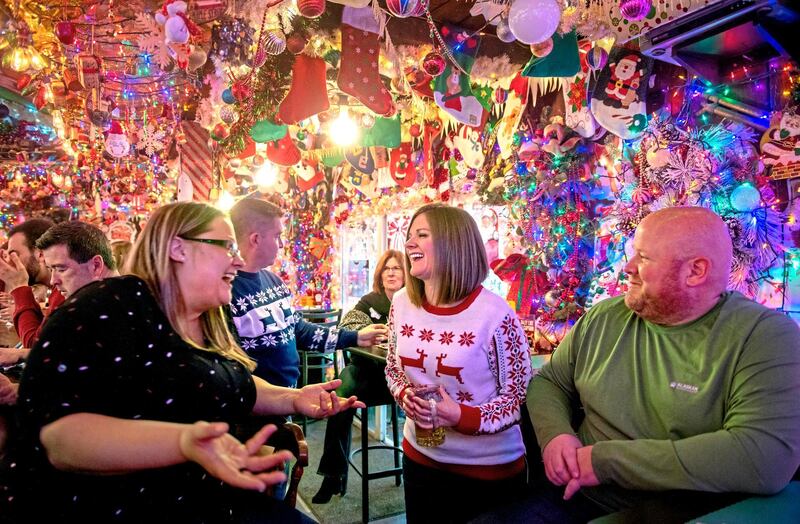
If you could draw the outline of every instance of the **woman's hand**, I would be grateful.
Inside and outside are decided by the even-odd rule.
[[[426,400],[421,398],[414,394],[413,387],[407,388],[403,400],[403,408],[407,416],[409,416],[421,427],[427,429],[433,428],[435,418],[435,427],[449,427],[456,426],[460,420],[461,412],[460,405],[453,400],[447,393],[444,388],[440,385],[438,390],[442,400],[436,401]]]
[[[361,347],[369,347],[383,342],[388,340],[389,331],[387,326],[382,324],[371,324],[358,331],[357,345]]]
[[[365,407],[364,403],[357,400],[357,397],[353,396],[345,399],[340,397],[335,393],[335,389],[341,385],[341,380],[337,379],[332,381],[324,383],[307,385],[299,390],[293,404],[295,412],[301,414],[314,418],[323,418],[328,417],[347,409]]]
[[[180,433],[179,440],[180,451],[186,459],[197,463],[213,476],[235,487],[263,491],[269,486],[285,481],[284,465],[293,455],[287,451],[281,451],[273,454],[261,455],[262,447],[268,438],[277,428],[273,425],[265,426],[244,444],[228,433],[228,424],[220,422],[212,423],[201,421],[188,426]],[[279,471],[270,471],[278,467]]]

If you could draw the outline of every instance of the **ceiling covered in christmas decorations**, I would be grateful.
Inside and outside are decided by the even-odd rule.
[[[777,36],[787,10],[768,8],[774,1],[648,0],[165,0],[2,0],[0,15],[0,204],[4,226],[53,206],[98,223],[139,219],[164,202],[182,199],[224,203],[254,192],[280,197],[294,213],[289,232],[299,285],[330,287],[336,227],[375,215],[390,216],[436,200],[500,208],[508,230],[500,239],[496,210],[492,240],[503,240],[508,256],[494,271],[511,284],[519,313],[552,322],[575,319],[592,300],[625,289],[619,270],[626,242],[639,220],[650,211],[673,205],[704,205],[717,211],[729,224],[737,252],[733,286],[755,296],[763,283],[781,282],[772,272],[782,255],[780,196],[772,182],[800,176],[799,76],[791,43]]]

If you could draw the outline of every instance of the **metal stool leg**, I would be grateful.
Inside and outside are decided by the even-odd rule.
[[[362,522],[366,523],[369,522],[369,472],[368,453],[369,449],[368,432],[368,412],[369,408],[362,408],[361,430],[362,442],[362,473],[361,477],[362,483]]]
[[[393,429],[392,433],[393,437],[393,444],[396,448],[393,450],[394,456],[394,464],[395,468],[400,468],[400,452],[398,448],[400,444],[399,439],[398,414],[396,403],[391,405],[392,415],[392,423]],[[402,477],[400,472],[398,472],[395,477],[396,486],[400,486]]]

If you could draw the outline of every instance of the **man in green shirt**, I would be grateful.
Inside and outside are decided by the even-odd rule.
[[[527,405],[542,455],[546,477],[554,486],[563,486],[563,496],[550,497],[541,510],[537,501],[526,501],[526,522],[579,521],[615,511],[657,503],[680,510],[686,518],[731,501],[720,493],[774,494],[786,486],[800,465],[800,330],[791,319],[726,289],[730,274],[733,247],[726,224],[708,209],[685,207],[656,211],[641,221],[634,238],[634,253],[623,270],[630,276],[628,294],[601,302],[579,320],[528,388]],[[582,406],[583,420],[574,427],[572,423]]]

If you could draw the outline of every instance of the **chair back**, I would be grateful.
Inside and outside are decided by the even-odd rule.
[[[325,327],[335,327],[339,324],[341,317],[341,309],[332,309],[330,310],[318,309],[301,310],[304,320],[315,324],[319,324]]]

